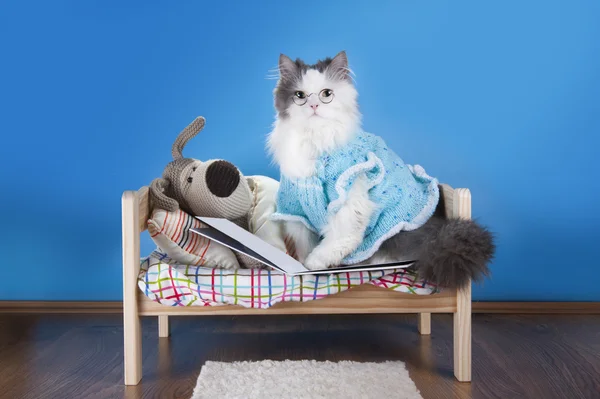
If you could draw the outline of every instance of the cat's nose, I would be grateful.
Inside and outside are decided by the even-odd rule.
[[[225,197],[229,197],[236,189],[240,181],[240,174],[238,169],[232,164],[223,160],[219,160],[212,163],[206,170],[206,183],[209,189],[215,196],[224,198]]]
[[[315,112],[318,107],[318,104],[314,104],[309,106],[314,110]]]

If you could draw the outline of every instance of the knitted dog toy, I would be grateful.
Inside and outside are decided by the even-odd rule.
[[[204,162],[193,158],[184,158],[182,153],[185,145],[203,129],[205,122],[204,117],[198,117],[179,134],[172,147],[173,160],[165,167],[162,177],[153,180],[150,186],[150,201],[151,209],[159,208],[173,213],[179,209],[193,216],[218,217],[230,220],[243,228],[248,229],[248,215],[253,205],[253,192],[248,179],[232,164],[224,160],[217,159]],[[236,252],[235,254],[240,264],[248,268],[259,268],[263,265],[251,258]]]
[[[246,216],[252,205],[252,195],[251,190],[246,179],[234,165],[224,160],[216,160],[202,161],[195,159],[183,157],[182,152],[185,145],[203,129],[205,122],[204,117],[198,117],[179,134],[172,147],[172,155],[174,160],[165,167],[162,177],[154,180],[150,186],[150,192],[151,206],[173,212],[180,209],[194,216],[217,217],[224,218],[234,221],[242,227],[247,227]]]

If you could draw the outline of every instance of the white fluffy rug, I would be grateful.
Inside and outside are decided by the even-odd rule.
[[[216,398],[239,399],[255,399],[284,398],[288,399],[345,398],[369,398],[422,399],[403,362],[363,363],[346,361],[338,362],[319,362],[312,360],[278,362],[267,360],[258,362],[248,362],[226,363],[209,361],[202,367],[192,399]]]

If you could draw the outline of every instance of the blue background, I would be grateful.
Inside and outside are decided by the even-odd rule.
[[[275,81],[267,79],[281,52],[311,61],[345,49],[356,76],[365,129],[383,136],[408,163],[419,163],[445,183],[472,189],[474,216],[496,232],[498,248],[492,278],[474,289],[475,300],[600,301],[600,270],[597,253],[600,219],[597,209],[600,198],[597,159],[600,131],[600,1],[564,1],[519,2],[444,1],[316,2],[130,2],[108,1],[1,2],[0,15],[0,151],[2,276],[0,280],[0,300],[120,300],[122,295],[120,201],[122,190],[139,188],[161,174],[175,137],[197,114],[207,117],[207,128],[187,146],[185,154],[201,159],[225,158],[238,165],[245,174],[279,175],[264,152],[264,141],[274,117],[271,94]],[[154,247],[147,237],[141,249],[146,253]]]

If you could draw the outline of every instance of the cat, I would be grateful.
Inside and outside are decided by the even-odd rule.
[[[443,287],[462,287],[471,280],[478,281],[489,274],[488,263],[493,257],[495,250],[492,233],[474,221],[445,218],[442,200],[428,209],[437,193],[437,181],[427,176],[421,168],[401,165],[400,158],[391,158],[385,166],[380,157],[369,155],[369,159],[355,165],[366,165],[365,173],[357,172],[355,179],[348,183],[347,191],[341,194],[338,181],[334,182],[341,198],[329,203],[327,195],[310,197],[315,209],[327,209],[327,218],[318,229],[304,217],[296,215],[291,211],[286,214],[279,213],[280,220],[285,220],[284,229],[294,242],[298,260],[312,270],[338,265],[349,259],[370,262],[388,262],[410,258],[415,259],[419,276]],[[274,92],[275,122],[267,140],[268,150],[280,170],[282,181],[278,195],[281,202],[287,187],[297,188],[316,183],[315,176],[331,176],[323,170],[323,165],[329,165],[330,156],[336,158],[346,148],[352,149],[357,141],[373,143],[374,148],[389,151],[380,138],[360,135],[362,118],[358,105],[358,93],[354,84],[346,53],[342,51],[333,58],[326,58],[310,65],[299,59],[293,60],[281,53],[279,60],[279,78]],[[393,179],[395,175],[387,176],[390,166],[396,169],[398,176],[409,176],[413,182],[422,177],[428,185],[403,192],[425,193],[421,203],[422,214],[404,224],[401,232],[390,230],[369,248],[370,252],[359,252],[368,258],[353,257],[373,229],[373,218],[380,218],[382,196],[377,197],[375,189],[382,179]],[[316,220],[323,215],[316,213],[311,220]],[[348,173],[333,176],[339,180]],[[311,206],[303,208],[308,212],[312,212]],[[336,212],[330,211],[335,202]]]

